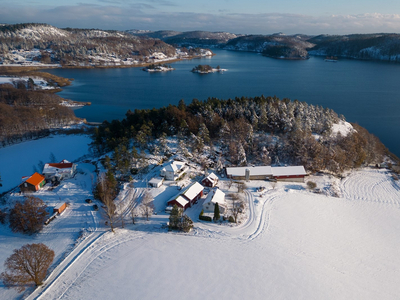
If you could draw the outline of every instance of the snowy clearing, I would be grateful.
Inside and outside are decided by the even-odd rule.
[[[159,214],[150,221],[118,230],[116,234],[107,233],[98,238],[38,299],[177,299],[202,299],[209,294],[222,299],[334,299],[396,299],[400,292],[398,283],[400,259],[398,252],[400,245],[400,190],[398,184],[392,181],[386,170],[365,169],[353,172],[339,184],[344,198],[335,198],[307,191],[305,184],[291,183],[278,183],[275,187],[270,183],[259,181],[249,182],[246,197],[248,204],[247,218],[238,227],[196,221],[194,230],[188,235],[168,232],[160,226],[167,221],[167,215]],[[195,218],[201,208],[200,203],[186,211]],[[267,189],[260,194],[255,188],[263,184]],[[323,183],[327,178],[311,178]],[[222,189],[227,188],[223,180],[219,185]]]

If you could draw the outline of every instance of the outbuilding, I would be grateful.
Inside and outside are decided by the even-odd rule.
[[[36,172],[26,180],[19,186],[22,193],[23,192],[34,192],[40,190],[45,184],[46,183],[45,178],[44,176]]]
[[[57,213],[60,214],[66,209],[67,205],[65,202],[63,203],[58,204],[55,208],[54,206],[53,213]]]
[[[202,185],[208,187],[215,187],[218,182],[218,177],[214,173],[210,173],[209,175],[205,177],[202,181]]]
[[[148,182],[149,186],[157,188],[161,186],[162,186],[164,179],[165,178],[153,178]]]

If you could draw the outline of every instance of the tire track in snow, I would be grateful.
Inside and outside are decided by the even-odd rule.
[[[373,202],[385,205],[395,205],[400,207],[400,190],[389,176],[385,173],[379,170],[364,170],[353,173],[342,182],[341,187],[345,198],[352,200]],[[369,183],[374,182],[372,185]]]

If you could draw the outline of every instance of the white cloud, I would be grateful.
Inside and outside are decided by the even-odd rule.
[[[350,15],[335,15],[313,16],[301,14],[271,13],[250,14],[232,13],[207,13],[185,12],[162,12],[160,6],[172,6],[173,2],[162,0],[154,0],[149,2],[152,4],[140,3],[122,0],[115,0],[114,5],[110,4],[113,0],[104,0],[103,4],[96,5],[83,3],[75,5],[67,5],[50,8],[22,6],[10,6],[0,5],[0,21],[7,23],[16,23],[31,22],[48,23],[55,26],[65,27],[97,28],[122,30],[131,28],[156,30],[171,29],[182,31],[191,30],[226,31],[235,33],[266,34],[277,32],[283,32],[289,34],[299,33],[310,34],[320,34],[324,33],[333,34],[390,32],[398,31],[400,27],[400,14],[387,14],[373,13]],[[127,5],[119,5],[123,2]]]

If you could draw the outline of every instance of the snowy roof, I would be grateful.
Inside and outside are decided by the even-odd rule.
[[[204,181],[204,179],[208,179],[210,182],[215,183],[213,182],[218,181],[218,179],[217,175],[213,174],[215,173],[210,173],[208,176],[203,179]]]
[[[258,176],[263,175],[268,176],[272,175],[272,170],[271,166],[257,166],[255,167],[232,167],[226,168],[227,175],[230,176],[245,176],[245,172],[247,168],[250,172],[250,176]]]
[[[185,162],[179,161],[174,161],[168,164],[163,167],[164,170],[170,172],[174,172],[174,173],[179,170],[183,168],[186,164]]]
[[[163,182],[164,179],[162,178],[152,178],[149,182],[149,183],[154,184],[160,184],[158,183]]]
[[[197,182],[195,182],[195,183],[189,186],[182,194],[183,195],[189,199],[189,200],[193,200],[199,193],[203,191],[204,187],[200,184]]]
[[[169,201],[169,202],[175,200],[183,207],[185,207],[189,201],[184,198],[180,195],[178,197]]]
[[[225,193],[223,192],[218,188],[209,193],[203,204],[205,204],[211,202],[215,204],[216,203],[218,203],[220,205],[224,205],[226,204],[225,199]]]
[[[303,166],[288,166],[284,167],[272,167],[272,170],[273,176],[288,176],[305,175],[307,174]]]
[[[66,169],[70,169],[72,168],[74,164],[66,160],[63,160],[59,163],[46,163],[43,169],[43,173],[54,173],[58,171],[58,169],[63,169],[61,170],[70,171]]]

